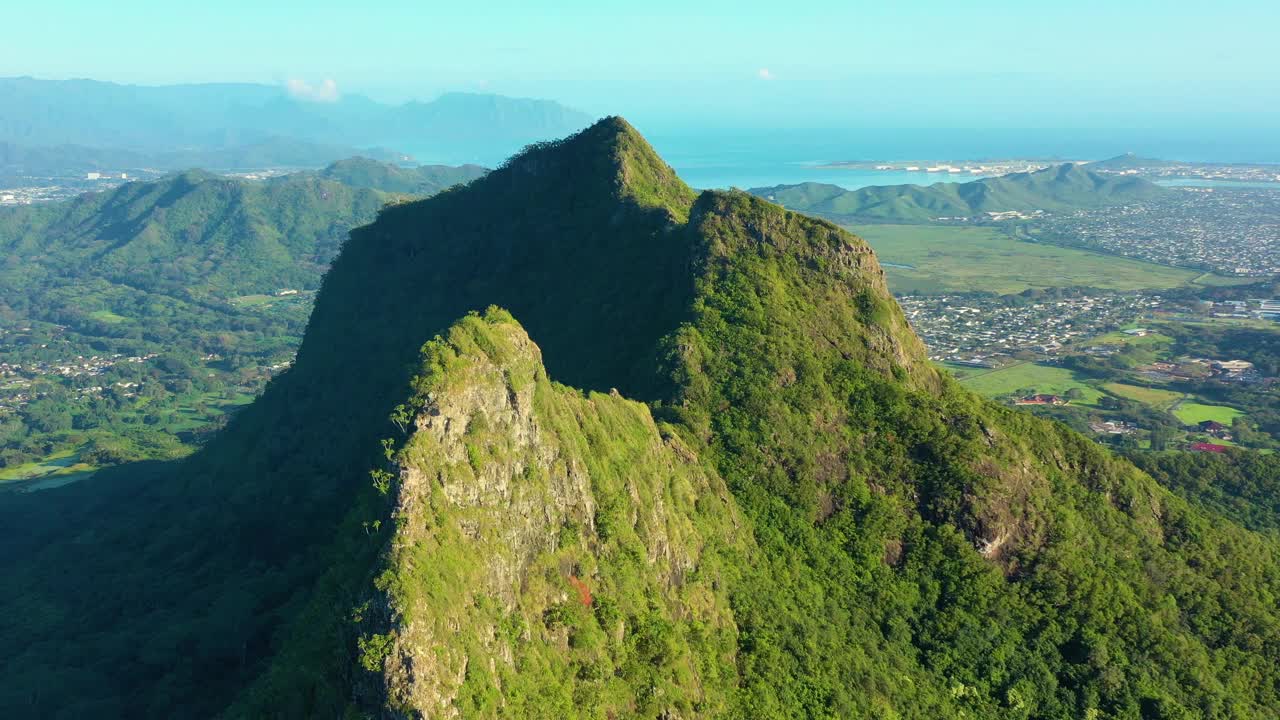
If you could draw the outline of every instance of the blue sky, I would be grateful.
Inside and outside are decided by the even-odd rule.
[[[461,89],[553,98],[598,114],[617,112],[652,126],[711,125],[730,127],[938,126],[955,127],[1280,127],[1280,56],[1275,47],[1280,3],[1257,0],[1061,2],[984,0],[750,2],[746,0],[612,2],[568,0],[553,4],[491,0],[483,2],[298,2],[223,0],[201,4],[126,0],[64,0],[44,3],[10,3],[5,12],[0,74],[54,78],[81,77],[147,84],[222,81],[334,83],[337,91],[396,101]]]

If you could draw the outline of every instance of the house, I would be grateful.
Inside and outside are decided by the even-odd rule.
[[[1122,421],[1102,421],[1090,423],[1090,429],[1094,432],[1100,434],[1125,435],[1133,433],[1137,428],[1135,425]]]
[[[1219,422],[1211,420],[1201,421],[1196,427],[1199,431],[1219,439],[1226,440],[1231,439],[1230,430],[1229,426]]]
[[[1052,405],[1057,406],[1066,405],[1068,401],[1057,395],[1045,394],[1036,394],[1017,399],[1015,405]]]
[[[1212,363],[1212,367],[1222,372],[1231,373],[1237,373],[1246,371],[1254,368],[1253,363],[1241,360],[1230,360],[1228,361],[1216,361]]]
[[[1124,330],[1124,334],[1129,335],[1135,337],[1143,337],[1149,334],[1150,330],[1143,328],[1132,328],[1134,329]]]
[[[1190,450],[1198,452],[1226,453],[1227,446],[1204,442],[1195,442],[1190,445]]]

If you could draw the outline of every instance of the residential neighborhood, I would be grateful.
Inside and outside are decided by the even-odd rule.
[[[1030,238],[1038,241],[1086,248],[1166,265],[1201,269],[1236,277],[1266,277],[1280,273],[1280,185],[1276,189],[1228,187],[1208,188],[1178,188],[1166,198],[1141,204],[1045,215],[1019,229]]]
[[[981,367],[993,367],[1021,355],[1054,355],[1066,345],[1113,330],[1161,306],[1161,296],[1147,293],[1109,293],[1013,304],[1009,297],[966,295],[907,296],[897,298],[912,326],[928,347],[932,360]]]

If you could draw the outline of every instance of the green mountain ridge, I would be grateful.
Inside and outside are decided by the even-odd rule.
[[[384,662],[389,705],[407,714],[457,707],[466,715],[494,713],[500,701],[508,713],[571,716],[585,705],[595,714],[658,715],[673,703],[722,710],[736,680],[729,658],[736,634],[726,588],[735,567],[749,561],[749,543],[726,487],[699,466],[677,433],[654,422],[647,407],[614,394],[581,393],[552,384],[542,369],[538,349],[510,316],[492,309],[483,317],[467,317],[425,350],[424,374],[415,379],[415,405],[424,408],[396,463],[402,468],[394,516],[415,519],[398,529],[378,585],[385,589],[395,629],[389,646],[366,642],[364,663]],[[458,627],[490,629],[452,643]],[[639,682],[653,687],[649,700],[640,699],[633,690]],[[496,662],[467,672],[479,656]],[[587,670],[597,682],[576,680]]]
[[[339,182],[352,187],[367,188],[385,192],[423,196],[434,194],[458,184],[463,184],[483,175],[487,170],[477,165],[450,166],[444,165],[426,165],[411,167],[403,167],[364,157],[351,157],[332,163],[318,173],[322,178]]]
[[[1168,191],[1142,178],[1103,176],[1082,165],[1066,164],[1033,172],[1017,173],[963,183],[938,183],[928,186],[908,185],[868,187],[850,191],[834,185],[808,183],[751,189],[752,193],[779,203],[790,209],[816,214],[840,222],[927,222],[940,218],[963,218],[979,216],[989,212],[1033,212],[1038,210],[1056,212],[1124,204],[1152,199]]]
[[[52,275],[76,277],[81,271],[107,277],[115,283],[152,285],[150,280],[135,275],[135,268],[150,265],[162,269],[153,286],[194,296],[208,293],[214,287],[236,294],[271,291],[288,286],[316,287],[321,269],[336,252],[350,223],[373,217],[387,198],[377,192],[314,178],[289,177],[258,183],[222,177],[198,170],[181,172],[154,182],[130,183],[105,193],[87,194],[66,203],[13,207],[0,213],[0,251],[40,257]]]
[[[1089,166],[1114,170],[1123,170],[1146,167],[1159,167],[1178,164],[1171,161],[1139,156],[1133,153],[1126,153],[1121,155],[1090,163]]]
[[[768,717],[1253,718],[1280,709],[1279,541],[1180,500],[1139,470],[1064,427],[978,399],[930,366],[865,242],[827,222],[793,213],[744,192],[692,192],[625,121],[611,117],[566,140],[533,147],[486,176],[426,200],[392,206],[351,236],[325,279],[295,365],[202,450],[181,465],[119,470],[101,482],[57,492],[65,537],[51,535],[48,510],[28,497],[0,507],[0,520],[20,529],[0,545],[3,569],[24,595],[2,601],[0,642],[23,651],[5,659],[0,711],[50,716],[399,717]],[[72,577],[56,570],[92,546],[97,560]]]
[[[402,153],[379,148],[356,149],[342,146],[310,142],[282,137],[269,137],[255,142],[216,149],[200,149],[143,151],[103,149],[74,145],[30,147],[0,142],[0,187],[31,185],[30,176],[51,177],[74,175],[92,171],[129,172],[149,174],[159,171],[175,171],[195,167],[217,170],[320,167],[360,153],[380,161],[402,162],[412,159]]]
[[[117,283],[194,298],[272,292],[282,287],[314,289],[351,227],[369,221],[394,196],[432,194],[484,174],[479,166],[425,166],[405,168],[364,158],[350,158],[313,173],[296,173],[256,182],[216,175],[203,170],[186,170],[155,181],[130,183],[103,193],[88,193],[65,203],[0,208],[0,253],[15,254],[29,261],[9,271],[23,275],[33,270],[81,282],[87,273]],[[139,267],[152,267],[155,277],[138,273]],[[19,276],[11,287],[21,287]]]
[[[181,451],[173,433],[204,432],[209,408],[253,394],[271,372],[291,356],[304,330],[312,294],[351,227],[371,221],[386,203],[404,198],[406,189],[420,197],[477,176],[479,168],[430,167],[406,169],[362,159],[333,165],[323,173],[299,173],[258,182],[189,171],[53,204],[0,208],[0,330],[6,363],[25,366],[26,388],[17,377],[0,398],[0,469],[67,452],[106,457],[137,458]],[[55,379],[32,371],[40,362],[75,366],[77,357],[154,357],[154,363],[112,363],[108,373]],[[99,453],[93,450],[124,436],[126,452]]]

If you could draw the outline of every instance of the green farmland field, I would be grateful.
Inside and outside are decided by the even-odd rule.
[[[986,371],[967,368],[957,372],[956,366],[945,366],[954,372],[965,387],[987,397],[1000,397],[1026,389],[1039,393],[1063,395],[1071,389],[1079,389],[1083,394],[1082,398],[1073,402],[1077,404],[1094,405],[1104,394],[1080,379],[1069,369],[1030,363],[1023,363],[1001,369]]]
[[[1173,409],[1173,413],[1181,422],[1192,425],[1211,420],[1230,425],[1235,418],[1244,414],[1240,410],[1228,406],[1212,405],[1190,402],[1186,402]]]
[[[0,486],[9,483],[22,483],[24,488],[30,489],[36,480],[45,487],[54,487],[88,477],[98,469],[87,463],[80,462],[78,451],[69,449],[55,452],[42,460],[0,470]]]
[[[122,316],[107,310],[100,310],[89,313],[89,317],[96,320],[110,324],[117,324],[128,321],[128,318]]]
[[[1102,387],[1114,395],[1146,404],[1161,410],[1168,410],[1185,397],[1182,393],[1172,391],[1120,383],[1108,383]]]
[[[849,228],[871,244],[885,268],[890,288],[896,294],[982,291],[1014,293],[1033,288],[1084,286],[1123,291],[1147,288],[1169,288],[1189,285],[1201,275],[1200,271],[1175,268],[1076,249],[1016,240],[996,228],[923,225],[862,225]]]

